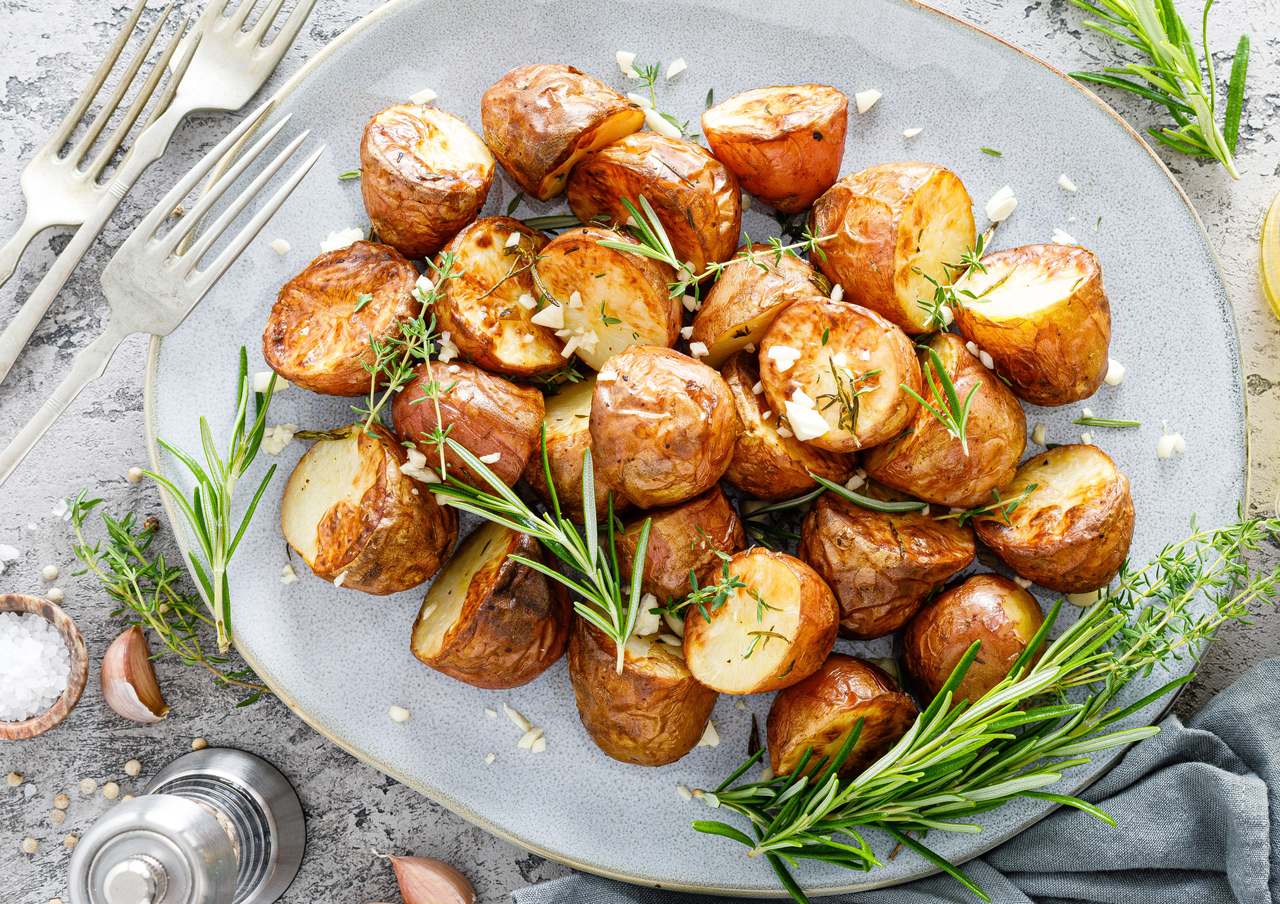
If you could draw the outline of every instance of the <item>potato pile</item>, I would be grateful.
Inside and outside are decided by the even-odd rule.
[[[432,582],[412,629],[411,650],[425,665],[479,688],[508,688],[531,682],[565,654],[582,725],[605,753],[628,764],[659,765],[679,760],[701,740],[718,696],[777,692],[766,727],[772,769],[781,775],[838,750],[856,724],[862,729],[842,772],[857,773],[903,735],[974,641],[982,647],[955,694],[973,699],[1000,681],[1043,624],[1030,584],[1073,594],[1104,587],[1125,561],[1135,519],[1127,478],[1092,444],[1051,447],[1028,457],[1025,404],[1060,406],[1092,396],[1109,366],[1110,314],[1098,260],[1085,248],[1051,244],[989,251],[973,266],[980,244],[970,196],[958,174],[937,163],[883,162],[841,176],[849,99],[831,85],[757,87],[704,111],[705,144],[648,130],[642,105],[570,65],[537,64],[508,71],[483,94],[480,136],[460,117],[425,104],[401,103],[373,115],[360,143],[362,197],[372,226],[369,239],[321,255],[282,287],[263,332],[263,356],[279,375],[319,394],[362,397],[381,389],[380,352],[427,321],[439,334],[437,357],[392,386],[391,427],[337,429],[310,446],[290,477],[282,508],[284,538],[320,579],[378,596]],[[619,568],[629,577],[645,519],[651,528],[641,576],[646,608],[620,659],[611,639],[575,613],[565,588],[528,563],[557,567],[535,539],[500,523],[486,523],[458,544],[456,512],[435,502],[440,436],[448,434],[529,501],[556,498],[569,517],[617,512]],[[487,214],[486,200],[499,170],[534,200],[562,198],[582,225],[550,234],[516,218]],[[743,191],[783,215],[807,214],[808,242],[743,243]],[[814,477],[835,484],[792,513],[800,531],[793,553],[768,547],[749,525],[757,508],[821,490]],[[900,632],[905,687],[892,668],[834,651],[838,636],[862,641]],[[980,543],[1019,578],[970,572]],[[483,487],[480,478],[450,451],[448,476]],[[596,498],[581,496],[588,449]],[[944,318],[934,299],[939,284],[953,292]],[[672,609],[695,589],[712,587],[695,605]],[[967,404],[960,418],[947,393]],[[642,205],[656,223],[634,220]]]

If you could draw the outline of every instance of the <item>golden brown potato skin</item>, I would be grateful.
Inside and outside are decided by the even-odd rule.
[[[953,696],[955,700],[976,700],[1005,678],[1010,668],[1043,623],[1043,615],[1035,597],[1011,581],[995,574],[980,574],[971,577],[938,595],[909,622],[903,636],[904,664],[921,694],[928,700],[935,696],[969,647],[976,641],[981,641],[981,647]]]
[[[601,147],[643,127],[644,110],[599,80],[569,65],[535,64],[510,70],[485,92],[480,105],[485,141],[512,178],[530,195],[544,201],[562,193],[572,162],[588,151]]]
[[[412,104],[399,104],[375,114],[365,127],[360,148],[362,193],[365,207],[378,237],[410,258],[428,257],[434,254],[475,215],[484,204],[494,176],[494,159],[482,142],[459,118],[436,108]],[[423,146],[434,148],[435,159],[425,158],[420,151]]]
[[[718,373],[694,359],[668,348],[639,345],[612,357],[606,366],[616,374],[613,380],[596,382],[590,418],[591,442],[606,481],[642,509],[671,505],[700,494],[715,485],[729,464],[741,426],[730,390]]]
[[[717,486],[701,495],[671,508],[653,512],[646,517],[652,518],[643,571],[642,592],[654,594],[660,602],[683,598],[691,592],[690,573],[696,573],[700,586],[718,576],[722,560],[717,553],[732,554],[746,546],[743,527],[736,511],[721,489]],[[630,522],[618,538],[617,544],[621,573],[630,575],[644,518]]]
[[[633,133],[583,159],[574,169],[567,185],[567,200],[572,210],[584,223],[602,215],[616,227],[627,223],[632,216],[623,203],[624,198],[638,207],[641,195],[649,202],[668,235],[678,260],[692,263],[695,272],[701,273],[709,262],[727,261],[737,247],[741,221],[741,190],[730,170],[698,144],[648,131]]]
[[[584,454],[591,446],[589,419],[596,378],[590,377],[579,382],[563,385],[554,393],[545,397],[545,433],[547,460],[562,511],[576,518],[581,516],[583,509],[582,483]],[[593,455],[592,466],[596,509],[602,519],[606,515],[609,495],[612,491],[614,512],[620,512],[629,507],[629,502],[607,484]],[[549,506],[550,500],[541,453],[536,447],[526,463],[523,477]]]
[[[884,636],[902,627],[920,608],[927,596],[974,561],[975,551],[973,530],[952,520],[937,520],[927,512],[884,513],[862,508],[829,492],[817,498],[804,521],[798,555],[823,577],[835,594],[841,608],[841,634],[862,640]],[[876,498],[895,498],[893,494],[872,489],[861,491]]]
[[[718,694],[698,683],[689,672],[678,649],[656,641],[633,638],[627,643],[622,674],[616,672],[616,648],[612,640],[582,618],[575,618],[568,651],[568,668],[581,720],[591,738],[607,755],[622,762],[653,767],[677,761],[700,741]]]
[[[806,771],[812,771],[821,758],[834,757],[859,719],[863,722],[853,749],[837,771],[843,777],[857,775],[883,755],[910,727],[919,713],[914,701],[882,670],[869,662],[833,652],[819,670],[804,680],[779,692],[772,705],[767,720],[767,743],[772,769],[777,776],[792,773],[807,749],[813,750]]]
[[[928,343],[939,354],[962,402],[975,385],[980,387],[975,395],[967,422],[968,456],[961,445],[925,407],[919,405],[907,431],[896,439],[868,451],[862,463],[866,471],[876,481],[920,499],[954,507],[972,507],[993,502],[992,491],[1009,483],[1026,446],[1026,417],[1018,401],[994,373],[986,369],[955,334],[940,333]],[[931,369],[927,355],[921,351],[921,367]],[[927,385],[922,395],[931,398]]]
[[[793,214],[805,210],[838,179],[845,144],[848,100],[844,93],[828,85],[806,84],[759,88],[744,92],[706,110],[701,117],[703,132],[713,153],[737,176],[744,189],[782,213]]]
[[[541,563],[544,559],[540,544],[528,535],[504,529],[483,568],[474,574],[467,587],[461,613],[447,631],[438,653],[426,656],[418,640],[422,614],[415,624],[411,649],[418,659],[432,668],[475,687],[501,689],[517,687],[535,679],[561,657],[567,645],[572,609],[565,586],[510,558],[513,553]],[[431,587],[450,580],[449,566]],[[424,611],[433,599],[429,590],[423,605]],[[464,553],[466,540],[453,561]]]
[[[972,271],[957,282],[957,296],[961,302],[955,313],[957,327],[963,335],[991,355],[997,371],[1008,379],[1015,394],[1033,404],[1055,407],[1090,397],[1100,388],[1108,368],[1111,321],[1109,304],[1103,285],[1100,265],[1094,255],[1085,248],[1058,244],[1041,244],[997,251],[982,258],[987,273]],[[991,316],[1001,292],[1000,281],[1015,278],[1021,270],[1055,275],[1064,285],[1053,304],[1025,315]],[[968,300],[965,291],[980,296],[975,300]]]
[[[729,359],[721,369],[721,374],[732,393],[743,428],[724,478],[727,482],[755,498],[766,500],[786,500],[800,495],[816,487],[809,471],[843,484],[853,475],[854,463],[852,456],[829,452],[779,433],[776,416],[763,417],[770,408],[763,394],[752,392],[759,379],[755,355],[742,351]]]
[[[1037,487],[1008,517],[1007,523],[995,515],[974,519],[978,536],[1017,574],[1049,589],[1067,593],[1087,592],[1106,585],[1116,574],[1127,555],[1133,532],[1135,514],[1128,480],[1104,451],[1090,444],[1059,446],[1037,454],[1020,466],[1012,482],[1000,491],[1005,498],[1015,498],[1033,483]]]
[[[412,294],[418,275],[413,265],[391,246],[359,240],[348,247],[321,254],[281,288],[264,329],[262,345],[265,360],[278,375],[306,389],[327,395],[352,396],[368,393],[371,378],[364,365],[373,361],[369,337],[384,339],[398,334],[400,324],[419,315],[422,306]],[[374,296],[356,311],[361,294]]]
[[[544,407],[542,394],[535,389],[520,386],[465,363],[445,364],[435,361],[430,365],[435,378],[443,390],[439,396],[440,422],[436,417],[435,405],[426,394],[426,385],[431,381],[426,363],[419,366],[414,377],[395,398],[392,404],[392,419],[395,431],[402,441],[415,443],[427,459],[427,465],[438,471],[438,448],[426,438],[438,425],[450,429],[448,436],[480,458],[497,452],[501,458],[487,466],[509,487],[518,481],[530,457],[539,449]],[[465,482],[487,491],[489,486],[480,476],[475,474],[451,451],[445,451],[446,468]]]

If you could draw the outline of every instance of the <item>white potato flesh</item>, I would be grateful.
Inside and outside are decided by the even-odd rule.
[[[917,302],[934,298],[934,285],[929,278],[945,284],[953,274],[942,265],[957,263],[968,248],[973,229],[973,219],[969,196],[958,179],[945,171],[924,183],[912,197],[909,210],[903,214],[898,237],[898,253],[895,260],[895,281],[899,302],[904,316],[924,330],[928,328],[927,315]]]
[[[1003,493],[1008,499],[1022,493],[1032,482],[1037,486],[1009,517],[1010,522],[1015,526],[1032,524],[1044,518],[1047,512],[1054,509],[1060,514],[1080,505],[1088,505],[1104,494],[1103,490],[1118,478],[1118,472],[1114,464],[1106,454],[1088,443],[1064,447],[1069,453],[1039,455],[1021,467],[1014,481]]]
[[[486,523],[469,535],[430,587],[413,630],[412,646],[416,656],[430,658],[439,654],[448,631],[459,619],[472,582],[476,575],[498,555],[504,555],[509,548],[512,531],[500,524]]]
[[[596,380],[593,376],[576,383],[563,386],[553,395],[547,397],[545,404],[545,418],[548,443],[557,438],[571,437],[589,429],[589,419]]]
[[[955,284],[959,302],[977,315],[992,322],[1025,317],[1048,309],[1069,299],[1082,281],[1095,275],[1089,256],[1058,256],[1031,261],[1001,256],[986,263],[986,272],[971,270]]]
[[[419,107],[417,114],[426,126],[422,131],[422,138],[414,148],[414,154],[434,173],[455,173],[461,175],[486,174],[493,169],[493,158],[483,140],[460,119],[442,110],[432,107]]]
[[[282,530],[287,543],[301,555],[310,567],[318,556],[318,529],[331,507],[344,502],[358,508],[365,493],[376,483],[383,465],[380,444],[370,444],[366,446],[379,454],[362,456],[360,452],[359,431],[352,428],[344,438],[318,441],[300,460],[285,487],[281,509]]]

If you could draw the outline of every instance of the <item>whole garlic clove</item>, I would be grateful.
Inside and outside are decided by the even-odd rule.
[[[166,716],[169,710],[160,690],[151,660],[148,642],[141,628],[135,625],[126,630],[109,646],[101,664],[101,686],[104,699],[113,711],[124,718],[143,724],[156,723]]]
[[[390,856],[390,860],[405,904],[475,904],[475,892],[473,886],[460,872],[450,865],[432,858]]]

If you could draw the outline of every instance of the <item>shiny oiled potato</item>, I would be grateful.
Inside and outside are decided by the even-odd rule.
[[[513,554],[542,562],[541,545],[528,535],[494,523],[486,523],[467,537],[429,589],[412,630],[411,651],[420,661],[434,669],[473,686],[496,689],[517,687],[533,680],[561,657],[567,644],[572,610],[565,586],[508,557]]]
[[[1031,485],[1035,486],[1006,519],[1000,510],[974,520],[978,536],[1017,574],[1049,589],[1070,593],[1086,592],[1104,586],[1114,577],[1127,555],[1134,527],[1134,509],[1128,481],[1108,455],[1092,444],[1056,446],[1032,457],[1019,467],[1012,482],[1000,490],[1005,499],[1018,499]]]
[[[380,595],[395,593],[423,583],[441,568],[457,537],[456,512],[437,503],[433,494],[399,470],[406,457],[404,451],[386,429],[375,425],[368,434],[358,425],[351,425],[340,438],[319,440],[300,458],[286,485],[281,505],[281,521],[284,538],[318,576],[339,586]]]
[[[829,282],[802,259],[793,255],[776,253],[767,245],[757,243],[740,249],[738,258],[725,267],[706,295],[693,321],[690,342],[701,342],[707,346],[708,353],[702,360],[715,368],[737,351],[757,345],[776,316],[796,299],[827,297],[831,288]]]
[[[1093,253],[1081,247],[1056,244],[1037,244],[994,252],[981,259],[985,272],[973,268],[955,284],[959,308],[954,312],[959,332],[991,355],[997,371],[1008,380],[1015,394],[1033,404],[1048,406],[1064,405],[1091,396],[1101,385],[1108,368],[1111,321],[1109,303],[1103,287],[1101,269]]]
[[[701,121],[704,134],[714,154],[737,176],[744,189],[782,213],[791,214],[805,210],[838,179],[846,135],[848,98],[841,90],[819,83],[758,88],[740,93],[704,111]]]
[[[491,371],[517,377],[531,377],[563,368],[562,343],[552,329],[532,323],[538,293],[531,271],[534,258],[547,243],[546,236],[509,217],[484,217],[469,224],[443,250],[453,256],[453,278],[439,279],[439,295],[433,307],[440,330],[447,332],[463,357]]]
[[[722,562],[719,554],[731,554],[745,547],[744,529],[736,511],[721,489],[717,486],[699,496],[670,508],[652,512],[629,523],[618,538],[617,545],[621,573],[630,576],[645,516],[651,520],[643,572],[642,592],[653,594],[661,602],[683,598],[691,592],[691,573],[697,576],[699,587],[718,577]]]
[[[375,114],[365,128],[360,148],[362,193],[365,206],[378,238],[411,258],[432,256],[477,214],[484,203],[493,180],[495,160],[483,141],[459,118],[436,108],[414,104],[399,104]]]
[[[733,694],[762,693],[794,685],[818,670],[834,647],[840,611],[835,597],[820,576],[802,561],[784,553],[761,548],[754,548],[735,554],[728,564],[729,574],[746,586],[732,590],[719,608],[708,607],[706,614],[691,605],[685,612],[684,654],[691,673],[703,684],[718,691]]]
[[[427,458],[427,466],[439,470],[439,450],[430,438],[435,429],[448,429],[448,436],[475,455],[508,486],[517,483],[530,457],[539,452],[544,406],[542,393],[493,375],[470,364],[444,364],[434,360],[429,376],[427,363],[420,364],[413,378],[392,402],[392,420],[396,434],[403,442],[414,443]],[[472,485],[489,492],[489,485],[450,451],[445,453],[447,471]],[[438,386],[439,419],[429,390],[433,377]]]
[[[622,762],[655,767],[677,761],[694,747],[703,735],[718,694],[700,683],[690,674],[679,649],[652,638],[633,637],[626,643],[622,673],[616,671],[616,648],[613,641],[583,619],[576,618],[568,650],[569,673],[580,717],[589,735],[605,754]]]
[[[583,509],[582,482],[585,452],[591,447],[589,418],[596,380],[592,377],[560,388],[556,393],[545,398],[545,435],[547,462],[562,511],[574,517],[581,516]],[[600,471],[599,464],[593,457],[592,468],[596,509],[600,519],[606,516],[609,496],[612,491],[614,512],[624,510],[630,503],[608,485]],[[525,467],[524,478],[549,505],[550,501],[543,461],[539,449],[534,449]]]
[[[882,163],[842,178],[815,202],[809,227],[817,237],[833,237],[821,245],[824,253],[814,262],[833,283],[841,284],[850,300],[880,313],[912,335],[934,329],[918,300],[932,298],[934,289],[927,276],[944,283],[951,281],[944,264],[956,264],[976,240],[971,198],[957,175],[940,165],[918,162]]]
[[[642,128],[644,121],[644,110],[602,82],[569,65],[535,64],[510,70],[485,92],[480,105],[485,142],[511,176],[529,195],[545,201],[561,193],[572,168],[584,156]]]
[[[1011,581],[993,573],[973,576],[940,594],[912,618],[903,635],[904,663],[918,690],[929,700],[936,695],[970,646],[977,640],[981,643],[978,653],[954,692],[953,699],[976,700],[1002,680],[1043,623],[1043,615],[1035,597]]]
[[[968,452],[932,413],[918,405],[905,433],[890,442],[868,451],[862,464],[872,479],[922,500],[955,507],[973,507],[994,502],[993,490],[1005,486],[1014,474],[1026,444],[1026,419],[1019,402],[1001,380],[966,349],[963,341],[952,333],[936,334],[927,344],[938,353],[962,403],[977,386],[966,423]],[[922,350],[920,358],[926,379],[922,395],[937,407],[927,382],[933,368],[930,357]]]
[[[902,431],[919,406],[902,386],[920,392],[921,376],[913,345],[902,330],[874,311],[849,303],[827,299],[803,300],[794,303],[776,317],[759,346],[760,381],[774,416],[785,416],[790,430],[799,439],[833,452],[851,452],[883,443]]]
[[[912,617],[931,593],[974,561],[975,551],[973,531],[954,520],[937,520],[927,511],[887,513],[866,509],[828,492],[817,498],[804,522],[798,554],[824,578],[835,594],[841,608],[841,632],[847,636],[863,639],[881,637],[899,629]],[[895,499],[896,495],[871,487],[859,491],[874,498]]]
[[[554,321],[564,324],[558,333],[566,342],[565,351],[575,354],[592,369],[599,370],[609,358],[634,345],[673,345],[680,332],[681,308],[679,299],[671,297],[667,284],[672,277],[672,269],[650,258],[599,245],[600,240],[633,242],[632,238],[605,228],[587,227],[563,232],[543,249],[535,268],[539,281],[560,311]]]
[[[784,500],[798,496],[814,488],[815,484],[810,472],[843,484],[852,476],[855,467],[852,456],[827,451],[778,432],[780,420],[771,410],[765,398],[759,376],[755,355],[742,351],[723,365],[721,373],[733,396],[743,427],[724,477],[727,482],[757,499]]]
[[[648,131],[633,133],[584,158],[572,171],[566,193],[571,210],[585,223],[601,215],[617,227],[626,224],[632,216],[623,203],[624,199],[639,209],[641,195],[650,203],[668,237],[679,261],[691,263],[695,273],[703,273],[708,263],[728,260],[738,244],[741,219],[741,192],[730,170],[698,144]]]
[[[857,775],[874,762],[905,734],[919,713],[915,703],[888,674],[872,663],[834,652],[818,671],[799,683],[785,689],[775,697],[767,719],[767,745],[774,774],[785,775],[794,771],[807,750],[813,750],[805,771],[813,771],[820,760],[835,757],[858,722],[862,722],[857,738],[848,756],[837,769],[841,776]]]
[[[368,394],[371,378],[366,366],[374,361],[370,338],[382,340],[399,334],[401,324],[418,316],[422,308],[412,292],[419,275],[413,265],[391,246],[359,240],[348,247],[322,254],[281,287],[263,333],[263,356],[270,367],[282,377],[306,389],[329,395],[350,396]]]
[[[639,345],[609,359],[595,386],[590,418],[591,445],[606,481],[641,508],[668,506],[696,496],[715,485],[728,466],[741,426],[731,393],[718,372],[673,349]]]

